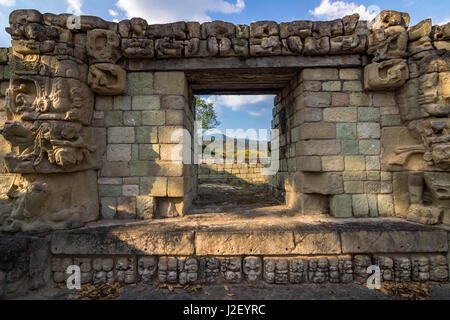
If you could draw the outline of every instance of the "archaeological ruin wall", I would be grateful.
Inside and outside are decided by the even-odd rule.
[[[365,281],[367,265],[380,264],[385,281],[447,281],[449,260],[450,190],[450,53],[450,24],[434,27],[430,18],[410,27],[409,14],[384,10],[372,22],[360,21],[357,14],[328,22],[296,21],[280,24],[268,20],[241,26],[219,21],[203,23],[186,22],[152,25],[139,17],[114,23],[96,17],[46,14],[33,10],[15,10],[9,17],[12,47],[0,49],[0,104],[2,120],[0,143],[2,157],[0,231],[0,295],[12,295],[53,283],[64,283],[66,266],[74,264],[81,266],[83,283],[154,281],[186,284],[190,283],[223,282],[312,283]],[[304,227],[299,220],[276,228],[289,218],[277,216],[275,227],[256,224],[247,227],[182,224],[197,193],[198,178],[206,172],[195,163],[195,94],[275,94],[272,127],[276,132],[277,157],[271,160],[278,171],[266,177],[272,192],[283,199],[296,220],[308,214],[335,219],[348,218],[335,224]]]

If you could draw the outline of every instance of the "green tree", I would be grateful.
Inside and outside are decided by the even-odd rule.
[[[220,125],[220,123],[217,119],[217,115],[215,111],[213,103],[207,103],[206,100],[202,99],[198,96],[195,96],[196,108],[196,118],[201,121],[203,131],[204,130],[208,130],[216,127]]]

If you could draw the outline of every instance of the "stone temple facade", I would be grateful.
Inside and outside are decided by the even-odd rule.
[[[368,265],[379,264],[385,281],[448,281],[450,219],[450,24],[434,27],[430,18],[410,27],[408,13],[382,11],[372,22],[360,21],[357,14],[326,22],[296,21],[284,23],[263,20],[246,26],[217,21],[203,23],[191,22],[151,25],[139,17],[113,24],[96,17],[44,14],[34,10],[15,10],[9,18],[12,47],[0,49],[1,166],[0,193],[0,296],[16,296],[41,287],[65,282],[68,265],[80,265],[83,283],[99,283],[151,281],[183,284],[196,283],[258,281],[277,284],[366,281]],[[275,94],[272,127],[278,130],[278,172],[266,178],[274,194],[284,199],[287,215],[222,222],[218,219],[192,221],[188,210],[197,195],[198,165],[192,163],[193,152],[179,151],[180,142],[194,152],[195,94]],[[313,217],[317,223],[304,222]]]

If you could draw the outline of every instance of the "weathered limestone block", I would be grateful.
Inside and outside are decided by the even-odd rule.
[[[77,255],[84,254],[107,255],[128,255],[137,254],[144,255],[150,253],[154,255],[176,255],[189,256],[194,254],[194,232],[187,230],[173,229],[173,226],[164,226],[156,228],[141,227],[137,226],[131,230],[122,229],[114,227],[106,231],[101,229],[89,229],[82,231],[73,231],[57,232],[52,235],[51,248],[52,254],[58,254]]]
[[[279,27],[277,23],[273,21],[258,21],[260,22],[251,23],[250,28],[250,56],[257,56],[280,55],[281,53],[281,42],[279,36]]]
[[[127,284],[131,284],[136,282],[136,272],[135,268],[136,262],[136,257],[132,256],[134,257],[122,257],[118,258],[116,263],[115,270],[115,282],[117,282]]]
[[[26,67],[34,65],[25,63],[21,65],[12,65],[15,74],[38,74],[44,76],[56,77],[73,78],[85,83],[87,82],[87,74],[88,66],[85,64],[75,60],[76,59],[65,59],[53,56],[42,55],[44,56],[40,56],[39,64],[39,73],[34,73],[32,68],[28,68]]]
[[[433,26],[431,34],[432,34],[432,39],[435,41],[443,41],[450,40],[450,23],[448,23],[446,24],[441,26],[437,25],[438,26]]]
[[[424,74],[436,72],[443,73],[450,71],[450,53],[446,51],[429,51],[431,52],[426,52],[418,54],[414,58],[417,56],[417,60],[419,74],[416,76],[424,75]]]
[[[434,41],[433,43],[434,47],[438,50],[443,50],[450,51],[450,41]]]
[[[235,37],[236,32],[234,24],[226,22],[220,21],[213,21],[211,22],[206,22],[201,25],[201,35],[202,39],[207,39],[213,37],[219,40],[226,38],[230,39]]]
[[[313,21],[312,32],[312,36],[317,39],[319,39],[323,37],[328,37],[332,36],[332,27],[336,27],[335,26],[333,21],[315,21],[314,23]],[[342,21],[339,27],[343,28]],[[342,29],[341,32],[342,34]]]
[[[323,254],[340,254],[341,252],[339,236],[337,232],[299,232],[294,232],[295,249],[290,252],[293,254],[297,254],[301,255],[313,253],[318,255]]]
[[[152,219],[154,215],[155,207],[155,202],[154,197],[150,196],[142,195],[138,196],[136,196],[136,200],[137,218],[140,219]]]
[[[449,274],[446,258],[445,256],[441,255],[435,255],[430,257],[430,280],[433,281],[444,282],[448,280]]]
[[[358,13],[354,13],[356,14],[349,15],[342,18],[342,21],[344,29],[344,35],[352,35],[356,30],[358,23],[360,17]]]
[[[427,257],[423,256],[419,256],[417,257],[415,256],[411,258],[412,266],[412,281],[428,281],[430,277],[430,269],[429,260]]]
[[[369,275],[367,272],[367,266],[368,268],[372,264],[370,256],[366,255],[356,255],[353,262],[354,268],[354,274],[355,280],[361,283],[366,283],[367,279]]]
[[[95,29],[87,32],[87,41],[86,46],[87,52],[92,62],[115,63],[120,58],[122,54],[120,48],[121,44],[120,39],[117,33],[113,31],[100,29]]]
[[[408,32],[408,37],[410,42],[418,40],[424,37],[428,37],[430,34],[432,30],[432,21],[431,19],[427,19],[420,22],[416,25],[408,28],[407,30]]]
[[[121,39],[121,47],[123,55],[128,58],[154,58],[154,44],[153,40],[149,39],[140,39],[133,38],[129,39]]]
[[[364,70],[364,85],[366,90],[388,90],[400,87],[408,80],[409,76],[409,71],[407,62],[403,59],[393,59],[378,63],[374,62],[366,66]]]
[[[304,258],[294,258],[289,260],[289,277],[290,283],[303,283],[307,281],[308,277],[308,260]]]
[[[20,24],[33,23],[37,23],[41,24],[45,21],[43,16],[39,11],[31,9],[24,9],[22,10],[14,10],[9,16],[9,23],[12,24]]]
[[[411,131],[404,127],[391,127],[387,128],[383,128],[382,131],[381,141],[383,149],[381,160],[382,168],[384,170],[399,170],[399,166],[413,170],[423,170],[424,166],[423,158],[423,154],[425,151],[422,141],[411,135]]]
[[[411,55],[419,53],[423,51],[432,50],[434,49],[433,45],[432,45],[430,37],[426,36],[424,36],[418,40],[411,42],[408,43],[408,53]]]
[[[394,280],[397,282],[407,282],[411,281],[411,271],[412,267],[411,265],[411,261],[409,257],[397,256],[399,257],[394,257]]]
[[[36,23],[28,23],[24,24],[11,24],[11,27],[6,28],[6,31],[11,35],[12,39],[19,40],[19,39],[34,40],[41,42],[49,41],[53,43],[54,48],[54,40],[70,40],[65,42],[70,42],[71,38],[70,39],[71,35],[70,31],[65,30],[52,26],[44,25]],[[62,34],[60,37],[60,32]]]
[[[419,83],[419,79],[415,78],[408,81],[398,90],[396,95],[400,113],[402,120],[405,121],[415,120],[424,118],[428,116],[428,113],[422,108],[418,101]]]
[[[161,38],[156,40],[155,45],[155,49],[156,57],[159,58],[178,58],[182,57],[184,50],[184,42],[180,40],[175,40],[168,37],[164,37],[166,38]]]
[[[352,257],[350,256],[338,256],[339,262],[338,266],[340,282],[343,283],[349,283],[353,281],[353,264]]]
[[[178,283],[178,261],[176,257],[160,257],[158,263],[158,281],[164,283],[174,284]]]
[[[93,260],[93,271],[94,269],[93,282],[95,284],[103,284],[105,283],[110,284],[114,283],[115,279],[114,275],[115,263],[114,259],[112,258],[97,258]]]
[[[331,257],[328,259],[329,265],[328,272],[328,276],[329,282],[334,283],[339,283],[340,281],[339,263],[339,259],[336,257]]]
[[[303,45],[300,37],[298,36],[290,36],[286,39],[282,39],[282,55],[299,55],[302,53]]]
[[[198,261],[196,258],[190,257],[181,257],[183,258],[178,258],[179,280],[179,284],[184,285],[189,284],[197,282],[198,278],[198,274],[199,268]]]
[[[250,56],[258,56],[281,55],[281,42],[278,36],[273,36],[262,38],[250,38]]]
[[[302,178],[299,184],[299,192],[310,193],[315,194],[330,195],[343,193],[343,182],[342,175],[337,173],[304,173]]]
[[[366,36],[360,36],[353,34],[354,35],[341,36],[330,38],[330,54],[356,53],[364,52],[366,50],[367,40]]]
[[[40,54],[40,44],[38,41],[34,40],[11,40],[12,51],[14,55],[22,56],[26,55],[35,54]]]
[[[397,202],[396,205],[400,212],[399,213],[407,212],[407,220],[424,224],[436,224],[441,223],[443,213],[447,214],[450,210],[450,206],[449,185],[448,181],[450,177],[448,173],[423,172],[412,172],[408,174],[396,174],[394,178],[395,185],[394,196]],[[403,186],[400,182],[407,182]]]
[[[89,221],[97,220],[99,210],[97,197],[91,196],[97,194],[97,179],[95,171],[82,171],[84,172],[47,175],[26,174],[14,176],[6,198],[1,199],[3,208],[0,220],[0,230],[11,232],[31,232],[78,227]]]
[[[202,40],[198,38],[189,39],[185,41],[185,48],[184,52],[186,57],[208,57],[217,56],[219,52],[219,43],[215,37],[210,37],[206,40]]]
[[[202,37],[201,36],[201,24],[198,22],[186,22],[187,34],[187,39],[198,38]]]
[[[248,40],[250,37],[250,26],[246,25],[242,25],[238,24],[237,26],[236,24],[236,37]]]
[[[275,258],[264,258],[264,281],[271,284],[275,283],[280,284],[284,284],[288,283],[289,264],[289,260],[285,259]],[[291,271],[294,272],[296,271]]]
[[[149,38],[170,38],[178,40],[185,40],[188,32],[187,26],[185,22],[179,21],[181,22],[177,22],[165,24],[153,24],[148,26],[146,30],[146,36]]]
[[[290,208],[299,210],[302,214],[307,215],[314,215],[327,214],[329,211],[329,201],[327,196],[318,194],[307,194],[292,192],[286,192],[286,205]]]
[[[239,255],[251,253],[259,255],[271,253],[272,254],[285,254],[293,250],[295,246],[293,232],[270,232],[270,237],[267,236],[267,232],[263,231],[241,232],[234,232],[230,234],[229,232],[212,232],[200,231],[196,233],[195,241],[196,251],[198,255]]]
[[[408,13],[394,11],[392,10],[384,10],[374,18],[371,23],[373,30],[383,28],[387,28],[391,26],[401,26],[407,28],[410,22],[410,17]]]
[[[141,18],[131,18],[133,19],[120,21],[118,24],[118,30],[121,37],[125,38],[144,39],[146,35],[146,29],[148,28],[148,24],[146,20]]]
[[[222,38],[219,43],[219,48],[220,56],[236,56],[247,57],[249,54],[249,46],[248,41],[247,39],[239,38],[231,38],[233,39],[226,38]]]
[[[154,256],[140,256],[142,257],[138,257],[137,264],[137,269],[140,280],[140,281],[147,282],[151,281],[156,273],[158,264],[158,258]]]
[[[285,23],[281,23],[280,26],[280,35],[282,39],[286,39],[291,36],[298,36],[303,39],[304,39],[312,34],[311,33],[313,22],[311,21],[291,21],[293,22]]]
[[[118,65],[106,63],[98,63],[90,66],[89,70],[88,79],[88,83],[94,92],[104,95],[118,95],[123,94],[127,92],[127,75],[125,70]]]
[[[404,147],[399,146],[395,149],[391,147],[390,150],[394,150],[398,155],[390,160],[390,164],[405,165],[411,155],[416,154],[423,154],[423,164],[432,168],[436,168],[446,170],[449,166],[449,146],[448,142],[449,138],[447,133],[450,126],[450,122],[445,118],[430,118],[425,120],[411,122],[408,127],[409,131],[409,138],[406,133],[402,138],[411,141],[408,143],[403,143]],[[401,144],[400,139],[396,143]]]
[[[329,53],[330,51],[330,38],[328,37],[323,37],[318,39],[313,37],[307,37],[305,40],[304,47],[304,51],[303,51],[305,55],[324,55]]]
[[[403,253],[426,252],[446,252],[448,245],[445,240],[445,232],[440,230],[421,231],[348,231],[341,232],[342,248],[342,253],[364,253],[368,252],[389,253]]]
[[[374,255],[374,264],[380,267],[381,275],[381,281],[393,281],[394,279],[394,263],[393,259],[387,256],[376,255],[375,257]]]
[[[273,36],[278,36],[279,34],[279,28],[278,24],[274,21],[260,21],[252,23],[251,22],[250,29],[250,37],[253,38],[263,38]]]
[[[219,264],[220,268],[221,280],[225,282],[234,283],[239,283],[242,278],[242,259],[239,257],[218,257]],[[251,271],[250,265],[247,266],[247,271]],[[252,261],[251,263],[254,267],[256,261]],[[261,270],[261,265],[259,261],[259,267]]]
[[[371,31],[370,30],[369,22],[367,21],[358,21],[355,31],[356,34],[360,35],[364,35],[368,36],[369,35]]]
[[[188,193],[183,197],[159,198],[157,198],[157,203],[155,211],[155,217],[159,218],[163,218],[176,217],[185,215],[191,205],[192,199],[192,193]]]
[[[219,279],[220,269],[220,260],[214,257],[201,257],[200,260],[199,266],[200,272],[200,281],[203,283],[214,283]]]
[[[417,100],[426,113],[433,116],[445,116],[449,114],[450,110],[450,72],[444,72],[436,73],[423,74],[419,79],[419,87]]]
[[[352,202],[351,195],[345,194],[340,194],[338,195],[334,195],[330,200],[330,212],[331,216],[341,218],[348,218],[352,217]]]
[[[245,257],[243,260],[243,272],[247,279],[248,283],[253,283],[259,280],[261,277],[263,267],[262,265],[261,258],[259,257]],[[287,268],[287,263],[286,266]]]
[[[368,37],[368,48],[367,52],[374,56],[374,61],[378,61],[383,60],[404,58],[407,52],[408,34],[405,28],[400,26],[393,26],[386,29],[378,29],[371,33]]]
[[[329,263],[327,258],[325,257],[321,257],[319,258],[313,258],[309,259],[308,264],[308,276],[309,282],[316,283],[322,283],[327,282],[329,273],[328,274],[328,269]]]

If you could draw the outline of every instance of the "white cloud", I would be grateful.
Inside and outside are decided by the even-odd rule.
[[[309,11],[310,14],[317,18],[328,20],[332,20],[356,13],[360,15],[360,20],[366,20],[371,21],[379,12],[379,8],[376,6],[370,6],[366,8],[364,5],[358,5],[353,2],[339,1],[321,0],[320,5]]]
[[[14,6],[16,2],[15,0],[0,0],[0,5],[3,6]]]
[[[81,15],[82,13],[82,0],[66,0],[66,1],[68,5],[67,11],[76,15]]]
[[[118,16],[118,12],[114,10],[110,9],[109,8],[108,13],[113,17],[117,17]]]
[[[213,103],[215,108],[219,111],[223,111],[224,108],[228,108],[234,111],[245,111],[252,116],[261,116],[267,113],[271,109],[273,98],[273,96],[269,95],[223,95],[221,96],[210,96],[206,99],[208,103]],[[268,104],[265,107],[260,105],[262,103]]]
[[[437,25],[444,25],[448,23],[450,23],[450,18],[447,18],[438,23],[435,24]]]
[[[115,6],[124,11],[129,18],[136,17],[140,17],[145,19],[150,23],[166,23],[180,21],[197,21],[201,22],[210,21],[211,19],[206,12],[217,12],[226,14],[237,13],[241,12],[245,7],[245,0],[237,0],[233,3],[225,0],[118,0]]]

